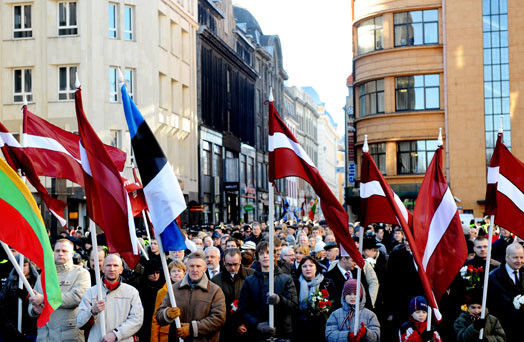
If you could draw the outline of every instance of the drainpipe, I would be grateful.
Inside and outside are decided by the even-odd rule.
[[[447,55],[446,22],[446,0],[442,0],[442,13],[443,48],[443,58],[444,80],[444,94],[445,128],[445,134],[446,138],[445,141],[446,163],[446,178],[449,185],[450,183],[450,169],[449,146],[449,137],[448,102],[448,84],[447,73],[448,75],[447,66]]]

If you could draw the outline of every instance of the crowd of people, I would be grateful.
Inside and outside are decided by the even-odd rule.
[[[108,254],[103,235],[98,236],[100,248],[93,249],[90,238],[77,229],[62,233],[53,243],[55,261],[62,297],[62,304],[53,314],[45,326],[37,328],[36,321],[44,306],[43,290],[38,271],[30,260],[24,259],[23,272],[36,293],[32,296],[18,286],[18,275],[7,260],[0,261],[0,341],[176,341],[181,338],[187,341],[344,341],[354,342],[397,341],[478,341],[483,328],[482,341],[521,341],[522,336],[518,322],[524,318],[524,287],[523,283],[524,241],[502,228],[497,230],[492,247],[486,314],[481,319],[484,269],[488,251],[487,222],[477,222],[463,228],[468,247],[468,259],[438,304],[443,320],[428,322],[428,307],[410,247],[400,228],[389,225],[349,225],[350,232],[358,245],[360,232],[364,235],[362,252],[365,262],[358,284],[358,267],[351,257],[337,244],[334,234],[326,224],[308,221],[280,223],[275,228],[275,236],[270,236],[264,223],[188,228],[184,230],[187,250],[166,253],[170,280],[176,305],[172,301],[164,275],[158,243],[155,239],[148,240],[145,233],[140,240],[146,253],[134,269],[130,269],[118,254]],[[102,286],[102,297],[97,289],[95,264],[98,257]],[[269,291],[269,271],[272,258],[274,262],[274,292]],[[22,334],[17,329],[19,299],[22,300]],[[269,322],[270,304],[274,309],[274,325]],[[269,253],[269,239],[274,239],[274,256]],[[359,311],[355,310],[359,293]]]

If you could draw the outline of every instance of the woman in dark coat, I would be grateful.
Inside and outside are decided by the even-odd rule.
[[[297,290],[299,301],[298,311],[294,318],[294,326],[295,340],[300,341],[325,341],[325,328],[327,319],[335,307],[338,307],[337,303],[339,299],[336,294],[337,292],[333,281],[325,277],[322,273],[322,267],[312,256],[306,256],[300,262],[297,271],[299,275],[295,280],[295,286]],[[321,294],[322,300],[315,300],[319,305],[327,308],[326,312],[322,313],[312,311],[309,305],[313,297],[317,297],[318,292]]]
[[[163,286],[165,282],[161,276],[162,267],[160,262],[154,259],[150,259],[145,263],[144,272],[142,276],[138,290],[144,310],[144,317],[143,324],[138,333],[140,341],[150,341],[151,335],[152,318],[153,316],[157,293]]]

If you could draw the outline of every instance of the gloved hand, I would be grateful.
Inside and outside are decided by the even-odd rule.
[[[272,295],[268,295],[267,302],[267,304],[272,305],[276,305],[280,302],[280,298],[279,295],[275,294],[270,294]]]
[[[268,322],[262,322],[257,325],[257,331],[264,335],[274,336],[276,332],[276,329],[269,326]]]
[[[486,320],[485,318],[483,319],[474,320],[473,325],[476,330],[479,330],[485,327]]]
[[[166,312],[167,317],[171,320],[173,320],[180,316],[180,309],[177,307],[169,307]]]
[[[361,322],[361,326],[355,338],[355,341],[357,342],[361,340],[366,334],[367,330],[363,322]]]
[[[179,339],[180,338],[184,339],[190,335],[190,327],[189,323],[181,323],[181,328],[178,328],[174,331],[176,331],[176,335]]]
[[[427,331],[428,330],[423,330],[425,331],[421,333],[421,337],[423,341],[427,342],[432,341],[434,333],[434,331],[433,330]]]

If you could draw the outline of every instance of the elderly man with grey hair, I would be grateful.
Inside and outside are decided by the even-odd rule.
[[[213,279],[214,275],[215,276],[222,271],[220,264],[221,259],[221,255],[220,250],[216,247],[212,246],[205,249],[204,254],[207,267],[207,270],[206,274],[208,278],[209,279]]]

